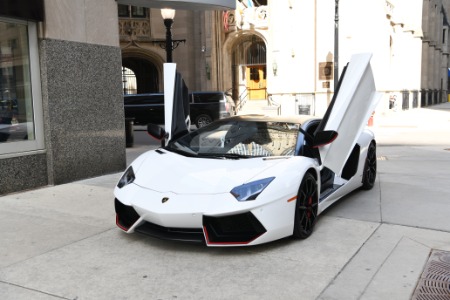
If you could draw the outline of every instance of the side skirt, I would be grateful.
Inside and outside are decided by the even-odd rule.
[[[326,199],[334,193],[340,188],[344,185],[332,184],[334,185],[323,192],[321,194],[319,199],[319,203],[320,203]]]

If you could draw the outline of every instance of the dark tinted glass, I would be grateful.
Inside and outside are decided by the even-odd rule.
[[[128,5],[127,7],[127,5],[123,5],[119,4],[118,7],[118,13],[119,17],[129,17]]]
[[[131,9],[132,17],[135,18],[143,18],[147,16],[147,8],[141,7],[132,6]]]
[[[141,95],[125,96],[124,99],[124,104],[136,104],[134,105],[143,104],[163,104],[164,102],[164,95],[162,94],[157,94],[153,95]]]
[[[193,99],[194,103],[206,103],[219,102],[220,100],[224,100],[224,96],[223,93],[194,93]]]

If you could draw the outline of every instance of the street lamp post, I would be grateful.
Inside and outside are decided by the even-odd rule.
[[[173,39],[171,30],[173,22],[175,15],[175,9],[161,9],[161,14],[164,21],[164,24],[166,28],[166,40],[153,40],[152,43],[157,44],[162,48],[166,50],[166,62],[170,63],[173,62],[172,54],[174,49],[178,47],[181,42],[185,43],[186,39],[176,40]]]
[[[170,63],[173,62],[172,56],[173,48],[174,50],[173,43],[173,42],[171,30],[173,22],[173,20],[175,16],[175,10],[173,9],[161,9],[161,14],[163,18],[165,27],[166,27],[166,39],[165,43],[166,57],[166,62]]]

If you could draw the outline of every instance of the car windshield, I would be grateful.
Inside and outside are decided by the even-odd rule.
[[[285,122],[274,122],[246,120],[222,120],[201,128],[169,143],[166,149],[188,156],[219,158],[245,158],[275,156],[289,156],[294,155],[300,124]]]

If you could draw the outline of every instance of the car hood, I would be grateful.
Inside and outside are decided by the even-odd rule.
[[[286,158],[274,159],[255,158],[245,159],[220,159],[188,157],[160,149],[158,150],[145,153],[140,166],[134,166],[136,178],[134,183],[144,188],[160,192],[172,192],[178,194],[217,194],[229,192],[235,187],[254,180],[261,179],[258,175],[277,164],[286,160]]]

